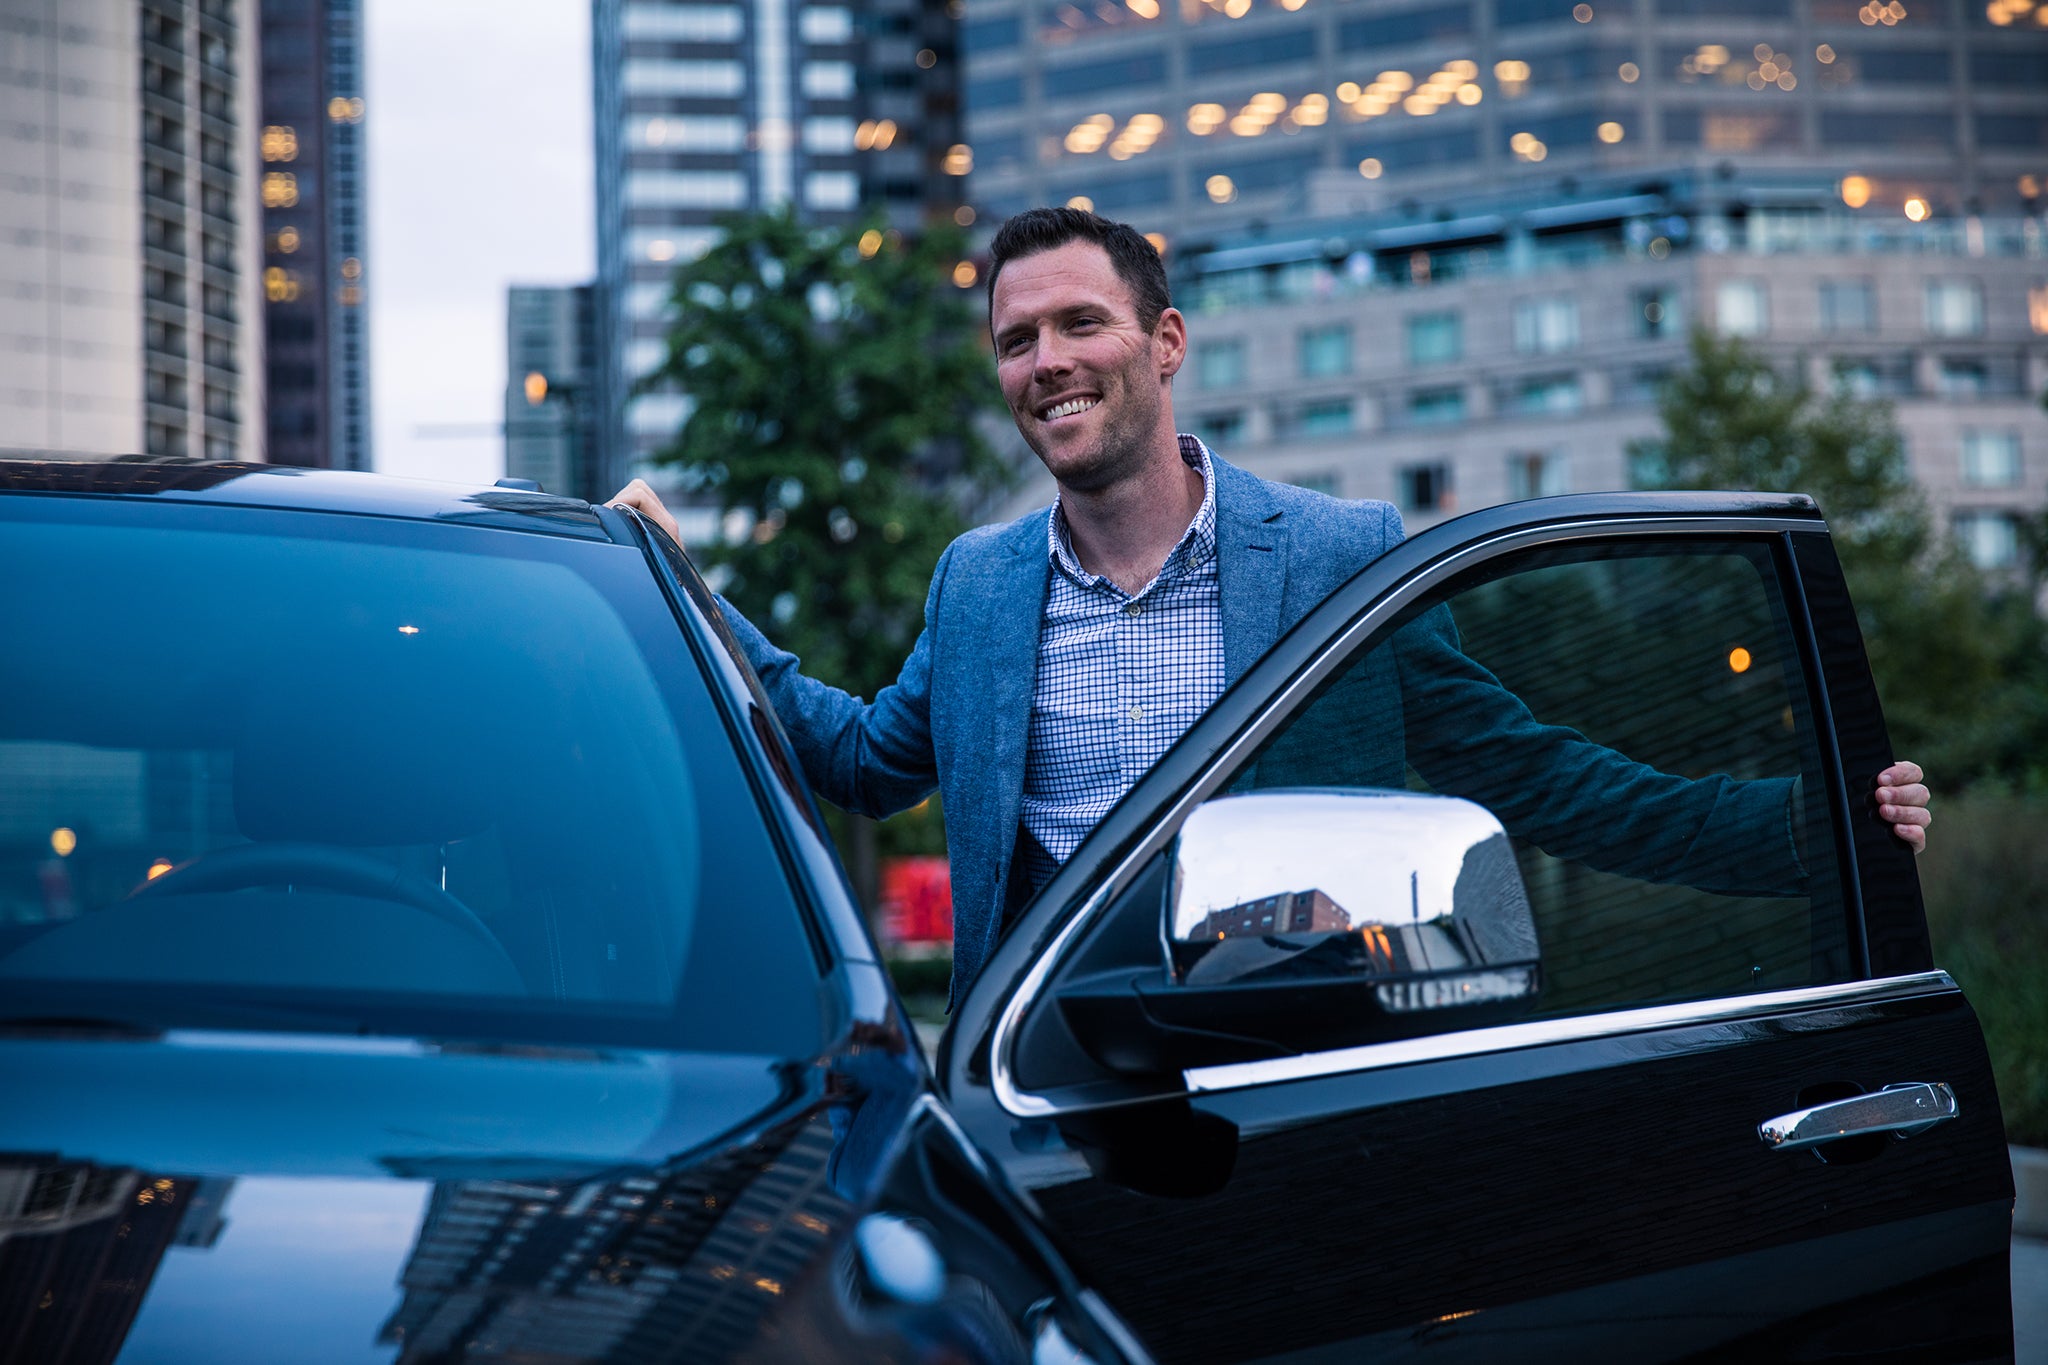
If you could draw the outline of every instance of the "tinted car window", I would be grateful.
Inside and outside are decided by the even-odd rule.
[[[1231,789],[1403,787],[1465,797],[1491,809],[1513,838],[1542,947],[1542,1013],[1559,1014],[1820,984],[1852,975],[1824,776],[1800,660],[1768,546],[1636,544],[1553,549],[1494,562],[1429,597],[1399,625],[1376,634],[1238,775]],[[1397,923],[1405,906],[1344,906],[1353,923]]]
[[[286,1007],[342,1026],[800,1052],[817,1043],[816,966],[801,913],[703,676],[637,551],[567,539],[359,518],[96,506],[38,500],[35,519],[0,524],[0,582],[36,585],[0,608],[0,967],[7,1013],[141,1014],[156,1026]]]

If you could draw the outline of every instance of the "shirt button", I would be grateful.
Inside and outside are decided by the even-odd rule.
[[[1134,618],[1143,614],[1144,606],[1140,601],[1131,601],[1124,606],[1123,610],[1126,615]]]
[[[1142,722],[1146,716],[1142,703],[1132,705],[1128,713],[1129,719],[1134,723]]]

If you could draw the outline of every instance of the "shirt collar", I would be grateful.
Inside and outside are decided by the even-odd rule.
[[[1217,554],[1215,486],[1211,453],[1200,439],[1184,432],[1177,437],[1181,459],[1202,476],[1204,491],[1202,501],[1188,527],[1165,560],[1156,581],[1205,565]],[[1070,532],[1060,497],[1056,491],[1048,527],[1048,553],[1054,568],[1082,586],[1091,587],[1108,581],[1083,569],[1072,546]]]

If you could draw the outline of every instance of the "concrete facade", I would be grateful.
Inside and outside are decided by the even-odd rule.
[[[8,303],[0,319],[0,449],[87,459],[139,454],[261,459],[262,400],[259,282],[247,263],[256,259],[257,215],[249,126],[256,91],[254,33],[235,0],[22,0],[0,17],[0,294]]]

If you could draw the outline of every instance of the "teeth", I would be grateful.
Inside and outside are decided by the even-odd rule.
[[[1046,410],[1043,420],[1052,420],[1085,411],[1096,405],[1096,400],[1078,398],[1066,402]]]

